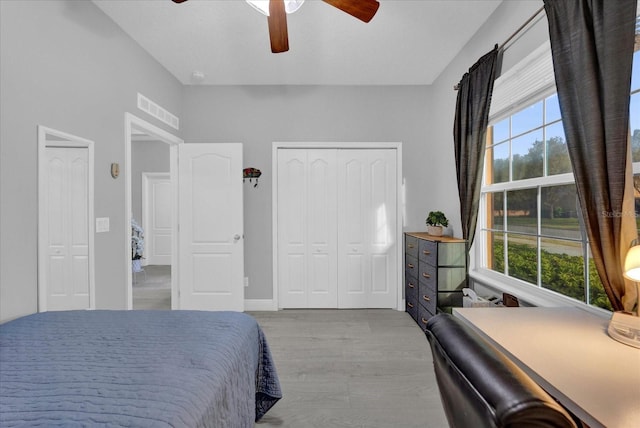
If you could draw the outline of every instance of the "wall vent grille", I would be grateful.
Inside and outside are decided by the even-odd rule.
[[[143,95],[138,92],[137,104],[138,108],[173,128],[179,131],[179,118],[177,117]]]

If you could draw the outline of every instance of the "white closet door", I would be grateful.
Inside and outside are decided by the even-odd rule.
[[[316,149],[278,149],[278,220],[278,287],[279,307],[284,308],[337,308],[336,185],[336,150]]]
[[[397,216],[396,149],[345,149],[338,152],[338,298],[339,308],[397,308],[397,238],[396,234]]]
[[[61,310],[88,309],[90,305],[88,199],[89,183],[89,150],[85,148],[61,147],[48,147],[45,149],[47,178],[43,181],[44,189],[42,210],[47,214],[47,220],[44,228],[41,232],[47,249],[47,259],[45,276],[47,294],[46,309],[52,311]]]

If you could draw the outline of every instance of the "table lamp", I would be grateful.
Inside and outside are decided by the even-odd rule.
[[[640,301],[636,305],[636,314],[624,311],[617,311],[613,313],[608,329],[609,335],[614,339],[628,345],[638,348],[640,348]],[[640,287],[637,286],[640,281],[640,245],[633,245],[627,253],[624,265],[624,276],[629,279],[635,282],[637,289],[637,299],[640,299]]]

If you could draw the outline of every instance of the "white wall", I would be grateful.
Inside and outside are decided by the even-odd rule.
[[[126,297],[124,256],[125,238],[124,178],[112,179],[109,172],[111,162],[119,162],[124,172],[124,112],[136,113],[136,93],[140,92],[181,117],[182,85],[89,1],[24,0],[19,1],[0,1],[0,308],[0,322],[37,311],[37,125],[43,125],[95,141],[95,216],[110,218],[111,232],[96,234],[96,300],[98,308],[126,308]],[[140,112],[139,116],[166,129],[162,124]]]

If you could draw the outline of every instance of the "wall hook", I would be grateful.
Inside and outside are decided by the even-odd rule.
[[[255,183],[253,187],[257,187],[258,183],[258,179],[261,175],[261,171],[260,170],[256,168],[251,167],[249,168],[245,168],[243,171],[243,182],[248,178],[250,182],[251,183],[253,179],[255,179]]]

